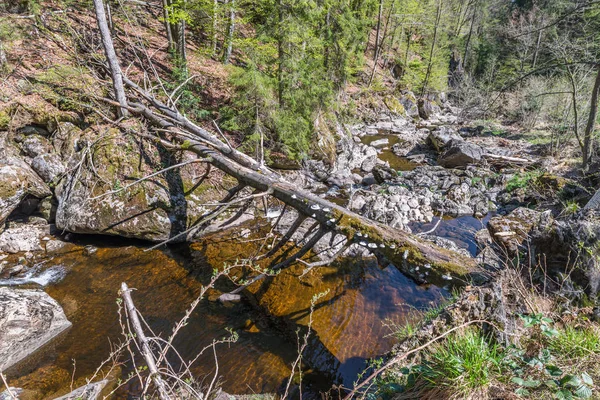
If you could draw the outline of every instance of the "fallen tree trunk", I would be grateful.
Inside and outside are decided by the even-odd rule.
[[[255,196],[271,195],[296,210],[305,217],[314,219],[319,227],[307,243],[312,247],[325,233],[340,234],[344,236],[348,243],[355,243],[364,247],[377,256],[385,258],[407,274],[418,280],[444,284],[455,277],[460,277],[462,282],[479,270],[475,260],[443,248],[403,231],[377,223],[317,196],[288,182],[281,176],[275,173],[192,122],[182,115],[173,107],[168,106],[127,78],[123,77],[125,84],[134,90],[137,95],[154,107],[159,113],[142,103],[129,101],[124,108],[141,117],[170,134],[170,138],[174,143],[164,140],[165,136],[153,138],[171,149],[191,151],[222,171],[238,180],[238,186],[248,186],[256,190]],[[298,252],[275,265],[274,269],[284,268],[305,254],[309,250],[305,244]],[[113,44],[109,32],[101,30],[102,40],[109,44]],[[107,102],[123,107],[122,102],[116,103],[104,98]],[[205,218],[215,218],[210,213]]]
[[[237,179],[239,183],[253,188],[261,192],[266,192],[296,210],[301,214],[318,222],[323,229],[345,236],[347,240],[363,246],[373,253],[384,257],[405,273],[416,279],[440,284],[458,277],[464,279],[478,271],[477,265],[474,259],[440,247],[435,244],[403,231],[380,224],[291,184],[279,175],[260,168],[259,163],[248,163],[245,155],[240,158],[238,150],[232,149],[226,154],[220,151],[224,144],[214,137],[219,143],[219,149],[212,148],[204,137],[210,132],[203,130],[200,140],[191,139],[189,135],[183,135],[176,129],[171,129],[169,132],[182,149],[190,151],[207,160],[212,165],[229,175]],[[159,116],[143,104],[131,103],[129,109],[132,113],[145,117],[152,123],[164,129],[176,128],[186,129],[187,123],[175,124]],[[429,273],[425,279],[421,276],[425,270]],[[242,165],[238,159],[244,160],[247,165]]]

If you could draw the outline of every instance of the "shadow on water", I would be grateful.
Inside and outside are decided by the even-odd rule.
[[[296,330],[305,331],[310,313],[310,299],[317,293],[328,292],[315,306],[311,336],[304,357],[305,383],[315,390],[327,390],[335,383],[350,387],[369,360],[390,350],[394,342],[384,324],[387,319],[400,323],[410,316],[410,308],[425,308],[438,301],[447,293],[434,286],[418,286],[393,267],[380,268],[374,260],[351,259],[316,269],[305,279],[300,280],[298,266],[291,268],[274,279],[268,279],[243,302],[225,305],[205,300],[200,303],[175,341],[175,346],[185,359],[191,359],[214,340],[229,336],[228,327],[240,333],[237,343],[216,346],[222,387],[227,392],[240,394],[275,392],[284,387],[290,375],[290,366],[297,357]],[[106,237],[82,239],[73,250],[47,260],[43,268],[61,267],[68,271],[62,280],[47,282],[46,291],[61,304],[73,326],[59,343],[25,375],[12,380],[11,385],[31,390],[32,398],[48,398],[68,391],[73,377],[75,387],[84,383],[121,339],[117,300],[119,287],[123,281],[136,290],[132,294],[135,303],[154,333],[166,337],[200,291],[200,285],[209,281],[213,269],[253,250],[248,244],[220,235],[190,246],[180,245],[164,250],[143,251],[147,244]],[[194,364],[192,370],[197,377],[211,377],[215,369],[214,355],[209,348]],[[133,381],[119,392],[118,398],[128,398],[127,391],[135,392],[137,384]],[[122,368],[122,378],[132,371],[132,365],[124,364]],[[83,246],[90,243],[102,245],[92,249]],[[229,290],[229,284],[224,281],[220,289]]]

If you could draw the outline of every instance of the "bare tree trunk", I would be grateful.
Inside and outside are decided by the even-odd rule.
[[[101,35],[105,53],[111,72],[115,97],[121,106],[119,110],[119,115],[125,117],[129,114],[128,113],[126,108],[127,102],[123,85],[122,73],[118,61],[108,26],[103,4],[102,0],[93,0],[96,14],[97,22]]]
[[[218,0],[214,0],[213,5],[213,23],[212,30],[213,28],[212,49],[212,56],[216,56],[217,52],[218,36]]]
[[[573,74],[568,64],[566,67],[567,73],[567,77],[568,75],[571,85],[571,90],[572,104],[574,115],[574,133],[577,140],[582,150],[584,146],[579,134],[579,118],[578,113],[577,90],[577,85]],[[567,62],[566,58],[564,62]]]
[[[438,0],[437,4],[437,8],[436,17],[434,28],[434,35],[431,47],[428,63],[427,69],[421,93],[423,97],[426,92],[431,72],[433,61],[433,57],[437,40],[439,24],[441,16],[441,0]]]
[[[278,102],[280,107],[284,107],[284,101],[283,97],[284,93],[283,70],[284,68],[283,29],[283,17],[282,0],[277,0],[277,11],[278,15],[277,17],[278,21],[277,34],[278,58],[278,68],[277,72],[278,90]]]
[[[474,3],[473,11],[469,31],[465,45],[465,49],[464,54],[462,61],[462,69],[466,68],[466,66],[469,48],[474,28],[475,18],[476,20],[477,7],[478,3]]]
[[[583,158],[583,169],[587,171],[591,157],[591,150],[593,138],[594,127],[595,127],[598,109],[598,98],[600,90],[600,64],[597,64],[597,73],[592,93],[590,105],[590,109],[588,121],[585,131],[584,135]]]
[[[2,41],[0,39],[0,72],[7,64],[7,58],[6,54],[4,50]]]
[[[176,130],[170,131],[177,143],[185,144],[185,149],[207,159],[212,165],[236,179],[242,184],[271,195],[293,208],[303,215],[313,219],[323,228],[344,235],[347,239],[368,248],[387,259],[408,275],[418,279],[417,275],[410,269],[410,265],[421,265],[429,262],[433,267],[428,278],[430,282],[444,284],[443,274],[451,271],[459,276],[466,276],[477,271],[475,260],[441,248],[406,232],[383,225],[368,219],[309,192],[287,181],[277,174],[261,167],[258,162],[220,141],[212,134],[194,124],[186,118],[152,97],[128,79],[128,84],[161,111],[169,120],[164,119],[142,104],[132,102],[129,109],[136,114],[144,117],[151,123],[165,129],[176,127],[184,129],[198,137],[198,141],[187,135],[180,137]],[[173,148],[173,143],[166,143]]]
[[[227,43],[227,47],[225,51],[224,60],[223,59],[224,64],[228,64],[231,56],[232,51],[233,39],[235,27],[235,0],[231,0],[230,5],[230,21],[228,33]]]
[[[380,0],[379,5],[378,17],[377,24],[376,33],[375,44],[374,53],[374,57],[373,57],[376,64],[376,62],[379,54],[379,47],[380,33],[382,16],[383,10],[383,6],[384,0]]]
[[[175,49],[173,35],[171,27],[169,9],[169,5],[168,0],[164,0],[162,1],[163,7],[163,15],[167,38],[168,44],[168,52],[173,53]]]
[[[107,18],[108,25],[111,33],[111,35],[114,35],[114,26],[111,9],[110,4],[107,0],[106,6]]]
[[[535,50],[534,53],[532,63],[532,69],[535,69],[536,67],[542,37],[543,29],[540,29],[538,33]],[[544,26],[544,18],[542,17],[541,25]]]
[[[185,75],[187,75],[187,60],[186,41],[186,37],[185,33],[186,27],[186,22],[183,18],[178,24],[178,39],[177,48],[178,48],[177,52],[179,60],[180,66],[183,70]]]

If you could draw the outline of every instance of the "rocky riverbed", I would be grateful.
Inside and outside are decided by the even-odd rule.
[[[23,108],[19,126],[0,131],[0,301],[0,344],[8,349],[1,352],[0,369],[13,373],[19,364],[34,371],[30,378],[45,382],[33,352],[46,353],[48,344],[60,344],[60,338],[73,330],[79,339],[86,335],[81,329],[99,329],[98,324],[82,322],[77,299],[64,292],[65,276],[84,276],[91,281],[82,285],[94,294],[100,289],[112,303],[121,277],[117,273],[110,288],[81,271],[81,263],[91,262],[102,276],[99,261],[127,266],[109,258],[101,236],[93,236],[89,244],[80,244],[82,234],[108,235],[125,240],[144,240],[134,245],[143,247],[166,240],[195,242],[208,233],[220,231],[235,211],[227,212],[199,229],[187,230],[188,224],[199,220],[211,208],[205,204],[224,199],[236,183],[187,159],[171,159],[162,149],[138,143],[107,125],[93,128],[78,124],[75,116],[47,106]],[[383,224],[419,234],[441,246],[473,256],[489,271],[501,269],[525,248],[550,253],[558,270],[560,262],[559,251],[548,251],[550,243],[567,252],[574,241],[593,244],[599,229],[593,209],[571,223],[559,219],[556,212],[526,208],[552,200],[545,194],[559,192],[577,199],[587,198],[575,181],[552,174],[551,162],[525,141],[507,141],[459,118],[459,111],[442,97],[417,103],[409,92],[398,97],[404,112],[380,112],[371,122],[345,126],[339,124],[334,161],[307,161],[301,171],[287,172],[289,180]],[[319,240],[312,257],[326,261],[343,249],[354,261],[312,269],[300,264],[272,279],[267,288],[248,290],[252,309],[269,322],[241,324],[248,333],[266,332],[265,338],[281,332],[293,349],[282,355],[258,345],[252,351],[275,371],[259,390],[274,390],[289,372],[285,364],[293,358],[295,327],[307,328],[311,296],[325,292],[313,326],[316,333],[307,361],[317,372],[311,379],[350,385],[367,360],[390,349],[382,325],[386,318],[407,318],[396,306],[400,303],[421,306],[446,294],[446,288],[417,285],[391,266],[380,270],[363,246],[355,245],[345,250],[343,239],[329,234]],[[251,223],[228,231],[238,243],[257,243],[273,237],[269,229],[277,222],[276,232],[284,233],[296,218],[292,211],[279,220],[282,208],[275,204],[247,207],[238,223]],[[193,247],[183,253],[215,269],[217,263],[231,262],[252,249],[228,243],[224,248]],[[595,294],[598,289],[594,257],[582,257],[587,266],[576,282],[592,282],[590,293]],[[308,221],[289,239],[301,246],[312,226]],[[427,282],[427,265],[409,266],[420,285]],[[146,175],[179,162],[183,167],[131,185]],[[62,345],[55,350],[73,357],[86,351]],[[240,366],[233,353],[224,357],[231,373]],[[27,96],[16,96],[11,106],[40,102]],[[450,222],[462,218],[470,220],[465,230]],[[137,263],[146,256],[136,255],[116,252]],[[148,268],[136,273],[153,274],[158,265],[147,262]],[[353,338],[360,338],[361,347],[342,346]],[[64,384],[42,392],[64,394]],[[99,386],[83,388],[78,393],[99,393]],[[181,307],[185,307],[194,297],[181,294]],[[155,309],[152,318],[162,319],[166,309]],[[158,274],[156,285],[166,284],[168,277]],[[520,182],[535,182],[535,194]],[[216,330],[206,333],[213,336],[225,325],[220,321]],[[72,264],[51,261],[70,257]],[[187,290],[195,292],[193,280],[186,284]],[[67,377],[65,362],[57,370]],[[26,391],[35,389],[17,380]],[[239,386],[229,385],[230,390],[242,392]],[[169,264],[181,254],[162,261]],[[185,276],[178,266],[176,276]],[[219,312],[209,318],[224,318]],[[98,318],[90,312],[85,318]]]

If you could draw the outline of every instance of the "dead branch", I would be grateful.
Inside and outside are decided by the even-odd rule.
[[[128,314],[134,330],[136,334],[136,338],[140,347],[151,375],[150,376],[157,388],[161,400],[171,400],[164,382],[157,368],[155,360],[147,338],[143,330],[134,304],[130,294],[130,290],[124,281],[121,285],[121,295],[125,303]]]

